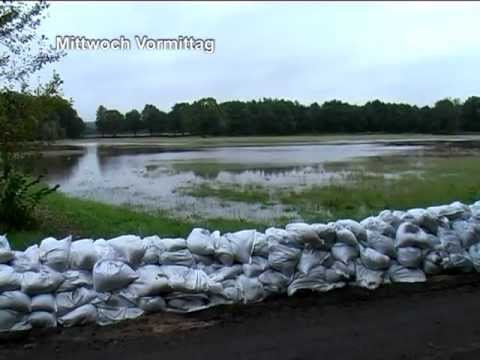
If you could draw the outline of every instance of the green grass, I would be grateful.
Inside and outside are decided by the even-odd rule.
[[[267,204],[271,203],[271,197],[268,191],[262,186],[251,185],[237,186],[233,187],[233,185],[213,185],[206,183],[202,183],[196,186],[180,188],[180,192],[183,194],[201,198],[209,197],[213,197],[228,201],[236,201],[248,203],[258,203]]]
[[[69,197],[61,193],[54,193],[47,197],[39,207],[36,213],[37,224],[30,230],[8,232],[8,237],[12,245],[16,248],[23,248],[31,243],[35,243],[48,236],[62,237],[72,234],[76,237],[99,238],[107,238],[129,233],[144,236],[156,234],[162,237],[175,236],[186,237],[194,226],[204,227],[214,230],[218,229],[224,232],[252,228],[263,229],[262,224],[240,220],[219,219],[190,219],[186,220],[169,218],[164,212],[147,213],[124,206],[109,205],[93,201]]]

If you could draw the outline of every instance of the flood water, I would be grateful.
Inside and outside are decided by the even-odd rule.
[[[92,199],[108,203],[123,204],[142,207],[148,210],[165,210],[175,216],[221,217],[251,219],[272,219],[286,214],[287,209],[279,205],[250,204],[207,197],[199,198],[183,194],[181,188],[195,187],[203,183],[237,187],[255,185],[268,189],[314,185],[323,183],[344,172],[348,172],[348,162],[364,157],[396,155],[420,149],[420,146],[394,146],[377,143],[365,144],[266,146],[258,147],[222,147],[183,151],[167,151],[148,147],[129,150],[115,151],[114,147],[107,149],[99,147],[97,143],[89,143],[78,152],[64,151],[50,151],[30,163],[35,173],[45,173],[45,180],[51,184],[59,184],[62,192],[78,197]],[[346,164],[343,168],[329,171],[327,165],[333,162],[342,162]]]

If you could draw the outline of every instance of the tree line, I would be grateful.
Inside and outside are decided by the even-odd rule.
[[[157,134],[226,135],[280,135],[310,133],[369,132],[402,133],[406,132],[425,133],[451,133],[465,131],[480,131],[480,97],[472,96],[462,103],[459,99],[445,99],[437,101],[433,106],[419,106],[402,103],[389,103],[378,100],[370,101],[363,105],[355,105],[337,100],[327,101],[322,104],[314,103],[308,106],[295,101],[279,99],[266,99],[247,101],[230,101],[219,103],[213,98],[205,98],[189,103],[176,103],[168,113],[149,103],[140,111],[134,109],[124,114],[117,110],[99,106],[96,115],[96,123],[97,133],[103,136],[125,133],[137,135],[138,133]]]

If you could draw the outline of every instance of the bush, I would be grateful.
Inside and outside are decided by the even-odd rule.
[[[0,224],[7,229],[17,229],[22,228],[32,223],[35,208],[44,197],[57,190],[59,186],[49,187],[41,184],[41,177],[32,178],[16,170],[12,170],[5,174],[0,179]]]

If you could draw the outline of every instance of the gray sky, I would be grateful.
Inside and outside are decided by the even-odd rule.
[[[246,100],[268,97],[287,98],[307,104],[329,100],[334,98],[358,104],[377,98],[386,101],[403,102],[424,105],[445,97],[466,97],[480,94],[480,45],[480,3],[379,3],[300,3],[294,2],[184,3],[146,2],[64,3],[54,2],[49,9],[50,15],[41,28],[53,43],[56,35],[75,35],[93,38],[115,38],[123,35],[132,39],[136,35],[158,38],[174,38],[180,35],[216,39],[216,50],[213,55],[199,51],[154,51],[140,50],[133,46],[131,50],[72,50],[58,63],[44,70],[49,74],[55,67],[65,81],[64,94],[74,99],[76,109],[85,121],[93,121],[99,104],[125,112],[133,108],[141,109],[148,102],[167,112],[174,103],[211,96],[220,101],[235,99]]]

